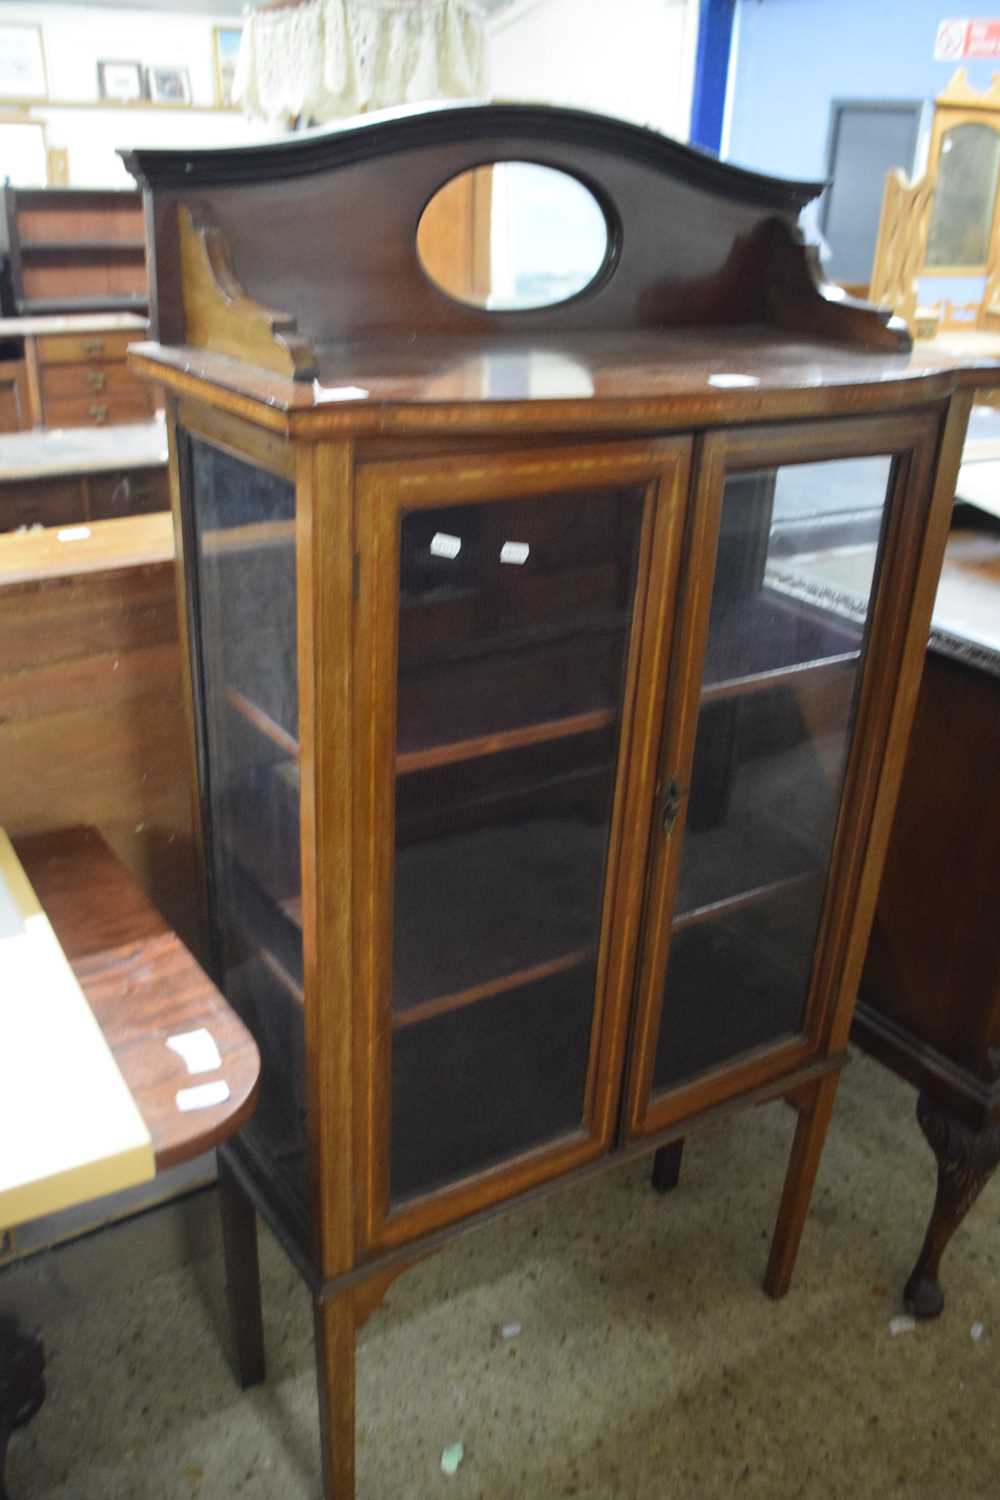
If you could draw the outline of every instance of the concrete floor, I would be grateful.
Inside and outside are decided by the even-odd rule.
[[[791,1134],[792,1113],[779,1104],[709,1127],[691,1139],[680,1190],[663,1200],[648,1190],[645,1164],[635,1162],[522,1209],[453,1245],[400,1279],[361,1335],[359,1358],[359,1495],[365,1500],[678,1500],[906,1497],[910,1500],[995,1500],[1000,1493],[1000,1423],[996,1422],[1000,1341],[1000,1173],[973,1211],[946,1259],[948,1305],[941,1321],[893,1337],[888,1325],[922,1234],[933,1187],[933,1163],[913,1120],[913,1091],[862,1059],[845,1073],[791,1294],[775,1305],[758,1290]],[[235,1390],[220,1345],[221,1269],[206,1195],[179,1217],[195,1237],[192,1262],[174,1267],[178,1218],[161,1214],[28,1263],[0,1279],[0,1298],[44,1318],[51,1395],[37,1420],[11,1443],[10,1479],[15,1500],[313,1500],[320,1494],[310,1310],[301,1285],[269,1236],[263,1245],[270,1381],[251,1393]],[[465,1460],[454,1479],[441,1474],[440,1452],[455,1440],[465,1443]],[[505,1341],[499,1327],[514,1320],[523,1330]]]

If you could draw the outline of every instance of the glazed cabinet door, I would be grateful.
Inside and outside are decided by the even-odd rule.
[[[647,1134],[809,1064],[827,1048],[889,733],[905,642],[904,619],[916,579],[930,494],[939,419],[930,414],[718,435],[705,442],[695,504],[707,523],[701,561],[691,559],[692,672],[671,682],[666,715],[627,1107],[627,1131]]]
[[[242,1154],[252,1160],[301,1246],[310,1244],[311,1200],[309,1183],[301,909],[299,709],[296,614],[295,488],[289,451],[282,443],[253,443],[253,429],[242,429],[246,450],[234,445],[232,432],[209,413],[189,411],[171,439],[182,495],[182,539],[193,678],[212,975],[254,1036],[261,1054],[262,1067],[257,1109],[240,1135]]]
[[[370,1009],[359,1029],[355,1074],[366,1081],[355,1126],[364,1196],[360,1248],[402,1242],[586,1161],[609,1148],[615,1126],[655,769],[657,684],[670,637],[688,481],[688,444],[684,439],[380,463],[361,467],[356,492],[359,567],[355,697],[359,797],[356,806],[358,986]]]

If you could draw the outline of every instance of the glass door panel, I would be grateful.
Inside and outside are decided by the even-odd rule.
[[[816,938],[839,811],[864,655],[878,546],[894,462],[890,456],[782,466],[728,477],[724,488],[707,645],[652,1079],[653,1094],[676,1087],[747,1052],[795,1036],[803,1029]]]
[[[394,902],[389,1183],[393,1206],[466,1177],[584,1127],[604,883],[645,488],[620,486],[407,511],[401,518],[396,741]]]
[[[256,1039],[263,1065],[257,1108],[240,1135],[291,1199],[291,1212],[308,1244],[309,1187],[306,1151],[305,1054],[299,827],[299,766],[296,643],[295,494],[293,484],[203,440],[181,433],[183,467],[190,496],[194,543],[189,563],[200,653],[199,738],[203,761],[214,978]]]

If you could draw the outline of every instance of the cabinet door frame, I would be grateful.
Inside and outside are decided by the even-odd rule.
[[[680,571],[692,447],[689,437],[526,448],[511,452],[471,451],[443,458],[385,460],[359,466],[356,489],[357,571],[354,686],[356,792],[354,820],[354,962],[359,1011],[355,1031],[356,1244],[359,1255],[406,1243],[595,1159],[611,1147],[617,1123],[653,791],[663,657],[671,649],[672,604]],[[588,1070],[581,1129],[391,1208],[389,1192],[390,1091],[396,726],[400,523],[405,512],[538,496],[606,486],[641,486],[644,492],[631,629],[623,683],[620,741],[609,837]]]
[[[895,801],[926,637],[914,600],[922,598],[928,620],[947,527],[947,508],[941,505],[930,525],[935,461],[947,406],[907,414],[829,420],[823,423],[736,429],[707,436],[694,482],[699,506],[714,516],[699,562],[705,581],[691,624],[693,673],[670,682],[657,786],[659,798],[672,778],[681,789],[680,811],[670,832],[656,819],[650,856],[650,877],[638,968],[635,1016],[622,1126],[626,1140],[650,1136],[844,1048],[856,966],[847,956],[856,955],[870,924],[886,837],[873,837],[877,812],[885,831]],[[699,709],[702,660],[707,640],[723,488],[728,473],[800,463],[883,455],[894,458],[885,505],[878,562],[864,641],[864,658],[839,811],[836,821],[801,1033],[742,1054],[656,1095],[651,1088],[661,1019]]]

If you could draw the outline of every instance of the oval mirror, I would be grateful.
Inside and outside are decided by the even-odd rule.
[[[539,308],[561,303],[589,286],[603,266],[608,252],[609,231],[604,212],[589,189],[572,176],[555,169],[528,162],[504,161],[467,170],[444,185],[427,204],[417,230],[417,250],[425,272],[442,291],[468,305],[493,311]]]

